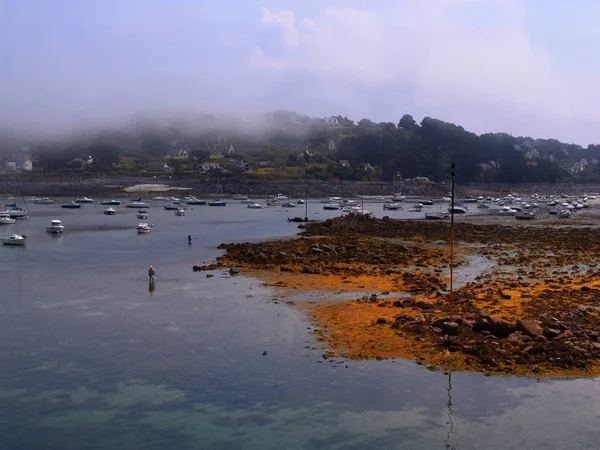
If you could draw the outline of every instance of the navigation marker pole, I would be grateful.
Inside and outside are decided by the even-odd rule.
[[[454,211],[455,189],[455,165],[452,161],[451,168],[451,209],[450,214],[451,214],[450,237],[450,300],[453,301],[453,277],[454,255]]]

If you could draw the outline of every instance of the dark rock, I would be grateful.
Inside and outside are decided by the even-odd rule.
[[[441,330],[442,328],[442,333],[449,336],[455,336],[458,334],[459,328],[459,324],[455,322],[444,322],[442,325]]]
[[[417,301],[414,306],[422,310],[429,310],[433,309],[433,304],[423,301]]]
[[[520,319],[522,320],[517,320],[516,325],[517,329],[523,333],[532,337],[540,336],[543,332],[543,329],[535,322],[532,320],[524,319]]]
[[[559,340],[569,338],[574,336],[572,335],[574,335],[572,331],[567,329],[554,338],[555,340]]]
[[[386,319],[384,318],[378,318],[376,321],[377,324],[379,325],[383,325],[387,323]]]
[[[239,274],[239,269],[235,267],[233,267],[228,270],[230,271],[228,271],[231,276]]]
[[[516,324],[512,322],[507,321],[503,319],[493,319],[491,323],[487,327],[490,332],[499,338],[506,338],[512,333],[516,330]]]
[[[552,339],[559,335],[562,332],[558,329],[552,328],[548,328],[544,333],[545,337],[549,338],[547,339]]]

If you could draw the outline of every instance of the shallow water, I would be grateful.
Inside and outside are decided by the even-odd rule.
[[[213,278],[191,271],[191,265],[211,262],[221,252],[215,247],[222,242],[250,241],[292,236],[298,229],[285,218],[300,215],[277,208],[253,211],[231,201],[225,208],[193,207],[184,218],[158,207],[151,208],[148,222],[155,225],[150,235],[137,235],[135,211],[116,206],[120,214],[105,217],[101,205],[86,205],[77,211],[62,210],[58,205],[33,205],[30,219],[0,228],[0,235],[18,231],[28,236],[26,248],[0,247],[0,442],[1,449],[392,449],[481,449],[598,448],[600,436],[596,429],[600,414],[596,400],[600,385],[596,380],[537,381],[532,379],[455,373],[450,377],[410,362],[322,360],[323,350],[311,335],[312,327],[300,311],[283,303],[269,301],[274,293],[257,281],[215,270]],[[60,218],[66,227],[65,235],[56,237],[43,231],[51,218]],[[149,293],[146,269],[151,264],[157,268],[157,290]],[[317,203],[308,206],[322,218],[336,216],[338,212],[324,212]],[[187,234],[193,237],[192,245],[187,244]]]

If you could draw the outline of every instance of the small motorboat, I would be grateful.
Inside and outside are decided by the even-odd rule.
[[[247,204],[247,208],[250,209],[261,209],[265,208],[260,204],[255,202],[253,203]]]
[[[529,211],[517,211],[515,214],[515,218],[518,220],[531,220],[535,219],[535,216],[533,212]]]
[[[342,208],[342,206],[340,204],[336,203],[328,203],[323,206],[323,210],[341,210]]]
[[[121,202],[120,200],[109,199],[111,200],[105,200],[100,202],[101,205],[112,206],[118,206],[122,203]]]
[[[298,199],[297,202],[297,204],[305,204],[305,200],[301,199]]]
[[[7,205],[6,206],[12,208],[0,211],[0,214],[5,215],[9,215],[11,218],[16,219],[20,219],[27,218],[28,216],[28,212],[19,207],[14,203],[13,204]]]
[[[557,213],[558,218],[569,218],[572,216],[572,212],[570,210],[566,210],[566,209],[558,212],[558,215]]]
[[[208,202],[208,206],[211,206],[222,207],[226,206],[226,202],[223,200],[216,200]]]
[[[184,208],[180,208],[176,210],[175,213],[176,216],[185,216],[185,212],[186,213]]]
[[[432,206],[433,204],[433,200],[427,199],[425,200],[421,200],[420,203],[425,206]]]
[[[61,204],[61,207],[67,209],[76,209],[81,208],[82,204],[81,203],[77,203],[73,201],[65,204]]]
[[[275,199],[270,199],[266,201],[267,206],[281,206],[281,202],[279,200]]]
[[[50,225],[46,227],[46,231],[49,233],[53,233],[58,234],[62,233],[64,231],[64,227],[62,224],[61,220],[58,220],[54,219],[56,220],[51,220],[51,221]]]
[[[288,208],[295,208],[296,206],[296,204],[292,202],[285,202],[281,204],[281,207]]]
[[[179,201],[172,201],[172,202],[166,205],[164,205],[164,209],[167,210],[172,210],[185,209],[181,204],[181,202]]]
[[[184,198],[184,203],[187,205],[205,205],[207,201],[199,199],[193,196],[188,196]]]
[[[16,219],[11,217],[9,214],[0,214],[0,225],[7,224],[12,224],[16,223]]]
[[[1,237],[0,240],[4,245],[23,246],[25,245],[26,236],[17,234],[12,234],[11,236],[5,237]]]
[[[125,205],[128,208],[134,208],[138,209],[143,208],[150,208],[150,205],[146,203],[145,203],[140,199],[136,200],[134,200],[130,202]]]
[[[152,229],[152,225],[148,225],[150,224],[143,222],[138,224],[137,229],[138,234],[146,234],[150,233],[151,229]]]
[[[84,196],[85,197],[78,198],[74,201],[77,203],[93,203],[93,199],[88,198]]]
[[[137,216],[138,219],[148,219],[148,211],[146,210],[139,210]]]
[[[489,209],[489,205],[486,203],[478,203],[477,208],[478,209]]]
[[[105,215],[114,215],[116,214],[116,210],[114,208],[110,207],[103,211],[104,216]]]
[[[452,206],[448,207],[448,213],[453,214],[451,213],[458,214],[466,214],[468,210],[467,209],[465,206],[455,205],[452,209]]]
[[[46,198],[39,199],[34,202],[36,204],[42,205],[46,205],[55,204],[55,201],[50,199],[46,197]]]
[[[232,197],[234,201],[235,200],[246,200],[249,198],[246,196],[241,194],[237,194]]]
[[[289,199],[288,198],[288,197],[282,194],[278,193],[273,198],[280,201]]]
[[[385,210],[399,210],[403,209],[401,205],[399,203],[395,202],[386,202],[388,203],[384,203],[383,208]]]
[[[41,200],[40,198],[33,196],[26,198],[23,200],[27,203],[36,203]]]
[[[446,220],[450,217],[448,213],[438,212],[432,212],[430,213],[425,213],[425,219],[428,220]]]

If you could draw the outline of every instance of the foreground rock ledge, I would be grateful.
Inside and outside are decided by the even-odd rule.
[[[595,376],[600,374],[600,272],[596,263],[600,250],[600,234],[595,225],[566,226],[562,223],[516,225],[512,222],[478,224],[464,220],[455,225],[455,266],[477,273],[479,269],[472,258],[484,256],[491,264],[470,282],[448,293],[449,237],[448,224],[419,221],[383,220],[351,216],[306,225],[299,239],[253,244],[221,244],[226,252],[214,265],[194,268],[200,270],[234,266],[243,272],[262,278],[270,285],[299,298],[299,293],[315,291],[335,293],[341,291],[358,293],[356,300],[295,302],[307,311],[318,326],[317,335],[329,348],[324,356],[363,359],[409,358],[430,366],[495,374],[514,374],[542,376]]]

